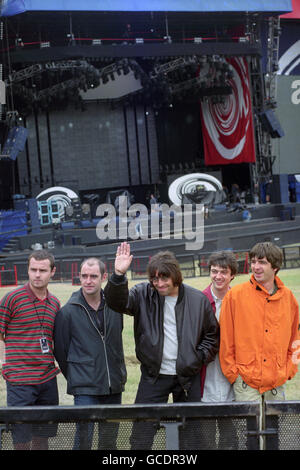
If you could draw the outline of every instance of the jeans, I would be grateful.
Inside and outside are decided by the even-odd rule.
[[[111,449],[116,449],[117,438],[119,426],[119,423],[108,423],[98,423],[98,449],[106,450]],[[116,393],[118,394],[104,395],[74,395],[74,405],[77,406],[98,405],[121,404],[122,393]],[[83,426],[87,427],[86,445],[84,445],[84,449],[91,449],[92,445],[94,430],[94,423],[83,423],[83,425],[77,424],[73,450],[79,450],[83,446],[81,432],[84,432]]]
[[[142,365],[141,370],[142,372],[135,402],[137,404],[144,404],[167,403],[170,394],[172,395],[173,403],[200,402],[201,400],[200,374],[191,377],[191,387],[186,395],[176,376],[159,375],[157,379],[153,382],[153,377],[149,377],[146,370]],[[136,421],[133,425],[130,441],[131,445],[131,449],[138,449],[147,450],[151,449],[157,429],[156,425],[150,422],[140,422]],[[205,431],[199,423],[197,435],[193,430],[191,423],[187,419],[185,424],[184,431],[180,437],[180,448],[184,448],[188,445],[190,449],[197,449],[199,444],[205,437]]]
[[[7,406],[11,407],[36,406],[56,406],[59,402],[59,398],[57,384],[57,379],[55,376],[54,378],[41,384],[29,385],[16,385],[6,382],[7,390]],[[47,439],[56,435],[57,431],[57,424],[36,424],[25,423],[21,424],[15,424],[12,426],[13,444],[23,444],[29,442],[34,438],[42,438]]]

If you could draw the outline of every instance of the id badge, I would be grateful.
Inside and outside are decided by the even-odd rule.
[[[47,340],[47,338],[45,337],[41,337],[39,341],[40,341],[41,350],[43,354],[47,353],[51,350],[49,350],[49,346]]]

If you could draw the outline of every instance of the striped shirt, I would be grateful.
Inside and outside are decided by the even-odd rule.
[[[2,367],[2,374],[5,380],[16,385],[29,384],[39,384],[48,381],[58,374],[59,370],[54,363],[53,346],[53,333],[55,317],[60,307],[59,300],[47,291],[47,297],[43,300],[38,299],[30,288],[29,282],[25,286],[17,288],[4,296],[0,303],[0,332],[5,336],[5,362]],[[42,337],[46,338],[50,352],[42,353],[40,341]]]

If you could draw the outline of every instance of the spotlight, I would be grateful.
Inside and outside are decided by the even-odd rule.
[[[101,45],[102,43],[101,39],[93,39],[92,41],[92,45]]]

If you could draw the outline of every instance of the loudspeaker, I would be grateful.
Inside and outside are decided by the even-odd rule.
[[[270,134],[272,138],[279,138],[284,136],[285,135],[283,130],[277,118],[274,113],[271,109],[262,112],[259,116],[264,130]]]
[[[283,203],[285,204],[290,202],[289,199],[289,190],[288,175],[286,174],[280,174],[276,175],[272,175],[272,181],[270,189],[270,195],[271,203]]]
[[[13,208],[13,199],[14,177],[14,172],[13,167],[14,163],[9,159],[2,159],[1,157],[0,162],[0,210],[8,210]]]
[[[39,233],[40,231],[40,225],[39,210],[37,201],[35,198],[31,198],[26,200],[26,209],[29,214],[29,216],[31,224],[31,229],[32,233]]]
[[[8,155],[12,160],[16,159],[19,152],[24,150],[24,149],[28,134],[28,130],[24,127],[18,126],[19,127],[14,127],[9,130],[8,136],[3,148],[2,153],[4,155]]]

